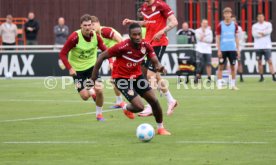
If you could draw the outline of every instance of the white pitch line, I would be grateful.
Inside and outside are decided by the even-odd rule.
[[[248,141],[249,142],[245,141],[178,141],[175,143],[182,144],[268,144],[268,142],[262,142],[250,141],[252,142]]]
[[[88,101],[76,100],[52,100],[42,99],[44,100],[40,99],[42,100],[38,99],[0,99],[0,102],[56,102],[71,103],[92,103]],[[103,102],[106,104],[113,104],[115,103],[109,102]]]
[[[94,144],[98,142],[93,141],[8,141],[6,142],[1,142],[4,144]],[[253,142],[239,141],[178,141],[175,143],[182,144],[268,144],[268,142],[257,142],[251,141]]]
[[[3,144],[94,144],[97,142],[93,141],[10,141],[6,142],[3,142]]]
[[[80,116],[94,114],[97,112],[89,112],[87,113],[71,114],[66,115],[52,116],[36,117],[31,118],[19,119],[6,120],[0,121],[0,123],[14,122],[23,121],[39,120],[46,119],[50,119],[65,118]],[[105,113],[105,112],[109,112],[121,110],[122,109],[111,109],[107,110],[102,111]]]

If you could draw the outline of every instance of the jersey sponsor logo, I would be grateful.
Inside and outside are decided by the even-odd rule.
[[[225,38],[221,40],[223,41],[221,42],[232,42],[236,40],[234,39],[229,39]]]
[[[93,48],[85,51],[81,51],[79,57],[81,59],[85,59],[89,58],[93,56],[93,52],[96,51],[95,48]]]
[[[226,32],[228,31],[224,32],[223,31],[222,35],[234,35],[234,32]]]
[[[148,24],[155,24],[156,22],[156,20],[148,20],[150,21],[145,21],[147,25]]]
[[[127,64],[126,62],[126,66],[129,68],[138,66],[137,65],[137,63],[128,62]]]

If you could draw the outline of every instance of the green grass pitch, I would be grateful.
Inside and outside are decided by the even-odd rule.
[[[46,89],[42,79],[8,80],[0,79],[0,164],[11,165],[59,165],[64,164],[69,165],[86,164],[100,165],[117,164],[121,165],[138,164],[158,165],[162,164],[199,165],[230,165],[234,164],[249,165],[269,165],[276,164],[276,83],[272,82],[270,78],[266,78],[264,83],[257,82],[257,78],[246,78],[244,83],[238,83],[239,91],[224,90],[188,89],[176,89],[176,79],[169,79],[171,92],[180,103],[173,116],[169,117],[165,115],[167,105],[164,97],[159,98],[163,108],[165,125],[171,132],[173,136],[155,136],[150,143],[142,143],[135,136],[136,127],[142,123],[149,123],[156,127],[153,117],[142,118],[138,117],[134,120],[130,120],[123,115],[122,110],[104,112],[106,122],[96,122],[95,117],[95,106],[92,101],[82,102],[73,85],[61,90],[60,80],[57,88],[52,90]],[[114,100],[113,90],[104,90],[105,102],[104,109],[108,110]]]

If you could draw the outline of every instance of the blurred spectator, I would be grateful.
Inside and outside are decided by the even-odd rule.
[[[182,29],[179,29],[176,34],[179,36],[185,36],[187,39],[187,43],[190,44],[195,43],[196,39],[195,41],[195,34],[193,29],[189,29],[188,23],[186,22],[185,21],[182,25]]]
[[[29,12],[28,15],[28,21],[25,23],[24,28],[26,36],[27,41],[27,45],[35,45],[39,44],[37,42],[37,34],[39,30],[39,24],[35,19],[34,20],[35,16],[33,12]]]
[[[55,42],[56,45],[64,45],[64,44],[66,41],[69,33],[69,29],[67,25],[65,25],[65,21],[63,17],[60,17],[58,20],[58,25],[54,26]]]
[[[262,63],[263,55],[265,60],[269,65],[269,69],[272,76],[272,80],[276,82],[276,78],[273,66],[271,55],[272,44],[271,39],[271,34],[273,30],[272,24],[269,22],[265,21],[265,18],[263,14],[261,13],[259,13],[257,19],[259,21],[252,26],[252,32],[254,39],[254,48],[256,51],[256,57],[258,62],[258,66],[260,77],[259,83],[264,81],[263,72],[263,61]]]
[[[212,53],[211,44],[213,41],[213,35],[212,31],[208,27],[208,20],[204,19],[203,19],[201,23],[201,27],[199,28],[195,31],[197,43],[196,46],[196,63],[197,65],[196,70],[196,74],[195,83],[198,83],[198,80],[201,79],[201,76],[203,72],[204,66],[206,66],[206,71],[208,78],[208,82],[211,82],[211,59]]]
[[[17,31],[17,27],[13,22],[12,23],[13,19],[12,15],[7,15],[6,20],[6,22],[1,25],[0,26],[0,34],[2,38],[2,45],[15,45],[16,43]],[[12,50],[10,49],[4,49],[7,50]]]

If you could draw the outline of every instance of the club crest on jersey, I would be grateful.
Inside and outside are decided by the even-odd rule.
[[[144,54],[146,53],[146,48],[145,47],[141,47],[141,51],[143,55]]]
[[[129,89],[127,93],[129,94],[127,95],[134,96],[134,91],[131,89]]]
[[[154,12],[156,10],[156,6],[152,6],[152,11]]]

